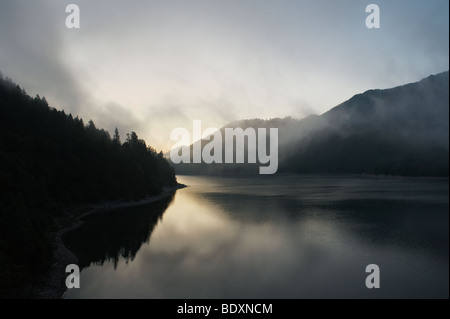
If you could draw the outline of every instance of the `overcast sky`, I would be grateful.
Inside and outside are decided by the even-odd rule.
[[[415,81],[449,69],[449,2],[445,0],[369,0],[307,0],[134,0],[128,1],[106,0],[39,1],[23,0],[0,0],[0,70],[27,90],[28,94],[45,96],[52,106],[79,116],[111,131],[117,126],[124,140],[125,133],[134,130],[152,146],[167,151],[173,143],[169,139],[170,131],[178,126],[192,130],[192,120],[200,118],[204,127],[221,127],[231,121],[247,118],[267,118],[291,116],[301,118],[310,114],[320,114],[358,93],[375,88],[387,88]],[[65,8],[70,2],[79,5],[81,12],[81,29],[67,29]],[[376,3],[381,11],[381,29],[366,29],[366,5]]]

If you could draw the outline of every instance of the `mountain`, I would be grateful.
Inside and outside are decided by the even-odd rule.
[[[49,269],[52,262],[53,238],[58,227],[74,217],[70,212],[92,203],[105,200],[127,200],[143,198],[149,195],[159,193],[163,187],[176,185],[175,173],[162,153],[158,153],[150,147],[133,132],[127,135],[126,141],[122,144],[117,129],[112,139],[109,133],[101,129],[97,129],[92,121],[85,125],[83,120],[50,107],[44,98],[28,96],[25,91],[11,81],[0,76],[0,297],[29,297],[31,284]]]
[[[223,136],[226,128],[240,127],[244,129],[251,127],[278,128],[279,134],[278,146],[279,160],[278,173],[322,174],[371,174],[413,176],[448,176],[449,155],[449,71],[430,76],[418,82],[383,90],[370,90],[357,95],[319,116],[315,115],[299,120],[289,118],[265,120],[246,120],[230,123],[220,130]],[[174,164],[177,173],[257,173],[261,162],[254,164]],[[203,146],[209,141],[201,141]]]

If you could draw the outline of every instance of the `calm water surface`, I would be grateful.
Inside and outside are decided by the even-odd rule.
[[[322,177],[300,176],[259,176],[249,175],[217,177],[179,176],[178,181],[190,187],[177,191],[173,197],[152,204],[91,215],[81,227],[66,234],[63,238],[66,245],[78,256],[81,273],[81,288],[69,290],[65,298],[322,298],[449,297],[449,180],[362,177],[358,176]],[[365,285],[365,267],[369,264],[377,264],[381,271],[381,289],[367,289]]]

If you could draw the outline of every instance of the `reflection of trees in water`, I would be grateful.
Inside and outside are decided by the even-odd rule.
[[[164,212],[172,201],[174,196],[173,195],[157,202],[146,205],[117,209],[102,213],[95,214],[88,216],[84,219],[85,223],[78,228],[63,235],[63,241],[67,248],[71,250],[78,258],[78,265],[81,269],[86,267],[93,263],[101,265],[106,261],[112,261],[115,269],[121,256],[126,262],[133,261],[142,244],[150,241],[150,237],[155,227],[162,218]]]

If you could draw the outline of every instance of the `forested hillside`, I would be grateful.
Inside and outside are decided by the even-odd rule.
[[[122,144],[117,128],[113,138],[105,130],[97,129],[91,120],[86,126],[83,120],[50,107],[44,98],[28,96],[24,90],[10,80],[0,77],[0,288],[0,297],[28,297],[29,290],[23,288],[47,271],[52,261],[52,240],[56,228],[55,221],[68,209],[104,200],[122,200],[139,199],[149,195],[159,193],[164,186],[172,186],[176,184],[175,174],[167,161],[133,132],[128,135]]]
[[[314,115],[298,120],[291,118],[263,120],[257,119],[237,121],[226,125],[220,130],[223,137],[225,128],[279,128],[278,151],[279,160],[278,173],[315,174],[372,174],[383,175],[448,177],[449,171],[449,71],[430,76],[420,81],[389,89],[379,90],[370,90],[357,95],[319,116]],[[204,164],[173,164],[178,174],[185,174],[258,173],[259,164],[226,164],[222,157],[222,163]],[[210,140],[202,140],[202,149]]]

